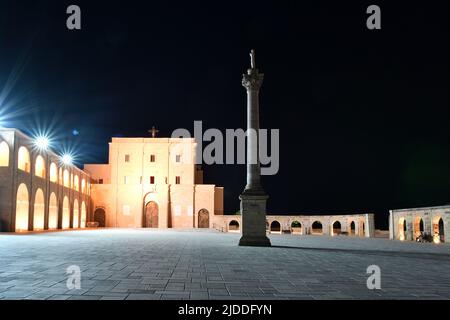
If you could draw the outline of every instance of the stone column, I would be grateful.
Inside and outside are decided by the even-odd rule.
[[[260,181],[259,142],[259,91],[263,81],[263,74],[256,70],[254,50],[251,51],[251,68],[247,70],[247,74],[243,74],[242,84],[245,88],[247,93],[247,183],[243,192],[240,196],[241,204],[240,206],[242,218],[242,236],[239,243],[240,246],[271,246],[270,241],[266,235],[266,229],[265,225],[266,219],[266,204],[268,197],[262,188]]]

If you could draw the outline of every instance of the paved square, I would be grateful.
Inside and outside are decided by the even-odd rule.
[[[269,248],[237,247],[240,234],[222,233],[209,230],[104,229],[55,232],[22,235],[0,234],[0,299],[229,299],[450,299],[450,246],[446,244],[439,245],[392,241],[385,239],[365,239],[342,236],[337,237],[285,235],[270,235],[273,247]],[[366,284],[368,276],[366,272],[368,266],[375,264],[381,268],[381,290],[368,290]],[[81,290],[68,290],[66,268],[75,264],[81,268]]]

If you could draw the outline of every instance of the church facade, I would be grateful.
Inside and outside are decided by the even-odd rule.
[[[211,228],[215,215],[223,215],[223,188],[212,184],[203,184],[203,173],[200,167],[195,164],[195,155],[196,144],[194,139],[188,138],[113,138],[109,146],[109,164],[85,164],[84,169],[91,177],[91,197],[93,214],[92,218],[100,227],[165,228]]]

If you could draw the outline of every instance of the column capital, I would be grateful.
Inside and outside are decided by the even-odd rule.
[[[259,90],[263,82],[264,74],[260,73],[259,73],[258,69],[248,69],[247,74],[243,74],[242,85],[248,90]]]

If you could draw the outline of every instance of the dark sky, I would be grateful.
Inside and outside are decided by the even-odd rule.
[[[378,227],[386,228],[388,209],[446,204],[450,202],[450,139],[449,118],[450,68],[448,10],[439,4],[427,2],[395,1],[395,5],[376,1],[382,11],[382,30],[371,31],[366,28],[366,7],[374,2],[340,1],[207,1],[160,1],[1,1],[0,5],[0,92],[9,92],[2,108],[9,125],[31,133],[37,127],[52,128],[58,148],[68,145],[78,151],[78,163],[107,162],[108,143],[112,136],[143,136],[153,124],[160,129],[160,136],[169,136],[175,128],[193,129],[193,120],[202,120],[205,128],[246,128],[246,98],[241,78],[249,63],[249,49],[256,48],[258,67],[266,74],[261,93],[261,127],[280,129],[280,172],[262,179],[269,196],[268,212],[290,214],[376,212]],[[245,184],[245,166],[204,166],[206,182],[225,186],[225,211],[233,214],[239,207],[238,196]],[[66,30],[66,7],[71,4],[80,5],[82,12],[82,31]],[[80,131],[78,137],[71,134],[73,129]]]

